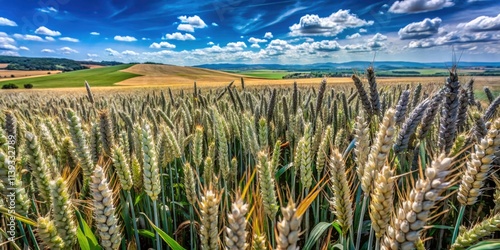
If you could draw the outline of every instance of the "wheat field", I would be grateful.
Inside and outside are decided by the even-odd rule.
[[[499,249],[500,213],[500,184],[497,172],[500,161],[500,121],[498,109],[500,98],[489,89],[475,86],[474,79],[459,76],[454,68],[446,81],[430,84],[397,83],[378,84],[373,68],[368,68],[364,74],[352,76],[349,84],[332,84],[323,79],[313,86],[297,84],[285,86],[246,86],[243,78],[222,88],[201,87],[194,84],[182,89],[160,88],[118,92],[94,91],[87,84],[87,91],[51,92],[15,92],[1,97],[0,162],[0,249],[11,249],[291,249]],[[476,98],[478,92],[484,93],[485,98]]]

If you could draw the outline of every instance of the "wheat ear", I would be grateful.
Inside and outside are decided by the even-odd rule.
[[[435,205],[436,202],[440,199],[440,195],[450,184],[447,180],[449,173],[450,175],[451,158],[446,158],[443,153],[437,159],[433,160],[431,165],[425,169],[425,176],[420,178],[416,183],[409,195],[402,203],[393,218],[382,241],[382,249],[399,249],[406,250],[415,249],[415,243],[420,237],[420,232],[427,223],[430,217],[431,210]]]
[[[107,179],[103,170],[100,166],[97,166],[91,178],[92,181],[90,185],[93,201],[94,208],[93,212],[95,223],[101,246],[108,250],[118,249],[121,242],[120,228],[116,214],[116,210],[114,206],[114,201],[112,191],[109,187]]]
[[[231,206],[231,211],[228,215],[227,221],[228,225],[226,228],[225,244],[227,250],[243,250],[247,249],[249,245],[246,241],[247,236],[248,232],[246,231],[247,221],[245,217],[248,211],[248,204],[244,203],[239,197]]]
[[[276,250],[285,250],[298,249],[297,243],[299,240],[301,234],[300,230],[300,226],[302,218],[302,216],[296,216],[297,209],[293,201],[290,201],[287,207],[281,209],[283,218],[277,223],[277,227],[278,235],[276,240],[277,246]]]

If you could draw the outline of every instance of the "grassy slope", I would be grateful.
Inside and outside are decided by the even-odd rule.
[[[235,71],[230,73],[235,73],[249,76],[261,78],[272,79],[282,79],[282,77],[290,73],[292,73],[287,71],[269,70],[253,70],[251,71]]]
[[[126,72],[122,72],[119,70],[127,69],[134,64],[125,64],[121,65],[107,67],[83,70],[68,72],[54,75],[50,75],[34,78],[20,79],[2,82],[1,84],[13,83],[22,88],[24,84],[30,83],[34,85],[34,88],[47,88],[70,87],[83,87],[85,79],[92,86],[111,86],[115,83],[141,75]]]

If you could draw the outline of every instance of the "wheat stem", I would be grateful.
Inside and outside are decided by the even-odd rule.
[[[125,192],[127,193],[126,194],[130,208],[131,212],[135,238],[137,250],[141,250],[141,246],[138,233],[138,229],[136,219],[134,205],[131,195],[131,191],[129,190]]]
[[[465,205],[461,205],[460,208],[457,221],[456,220],[456,224],[453,233],[451,244],[455,243],[455,241],[458,235],[460,226],[463,218],[466,206]]]

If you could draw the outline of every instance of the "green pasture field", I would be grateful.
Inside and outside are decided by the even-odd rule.
[[[12,83],[17,85],[19,88],[23,88],[24,84],[32,84],[34,88],[57,88],[83,87],[86,80],[91,86],[111,86],[118,82],[131,78],[136,77],[141,75],[120,71],[132,66],[134,64],[124,64],[120,65],[98,68],[74,71],[38,77],[11,80],[0,82],[1,85]]]

